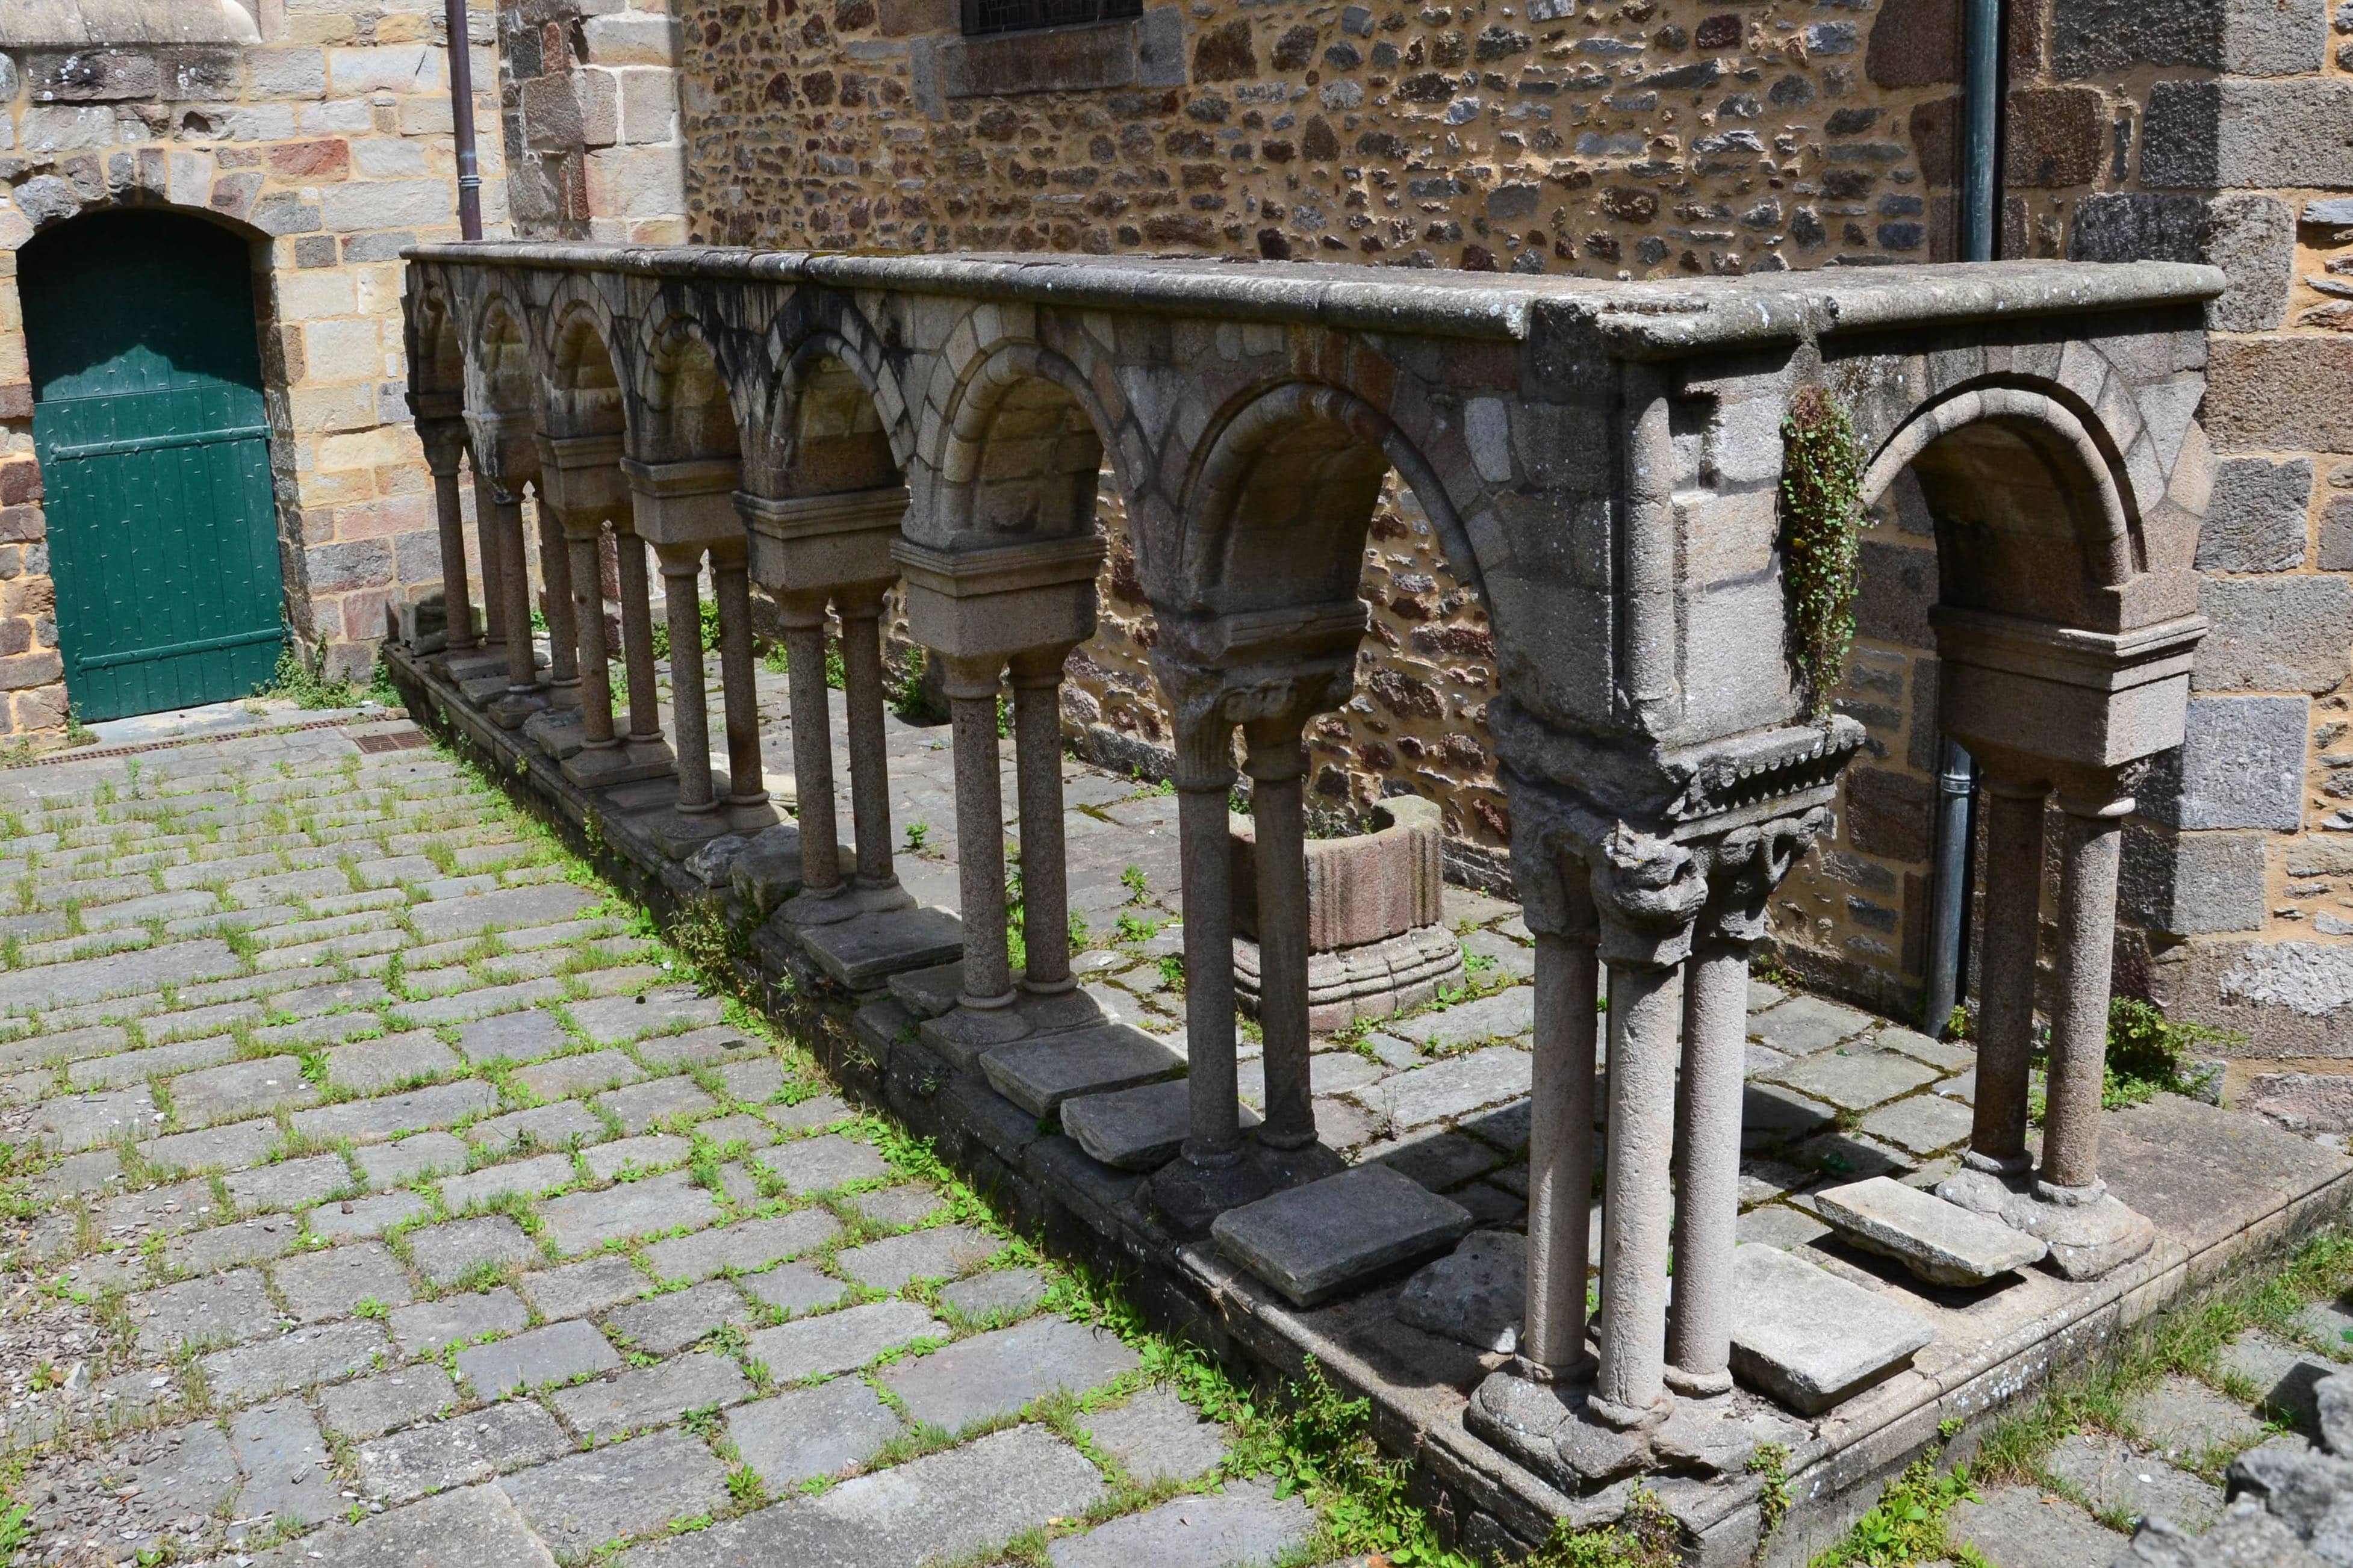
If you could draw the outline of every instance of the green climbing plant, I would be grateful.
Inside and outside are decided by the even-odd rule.
[[[1799,388],[1781,424],[1786,454],[1781,490],[1785,583],[1789,603],[1791,654],[1813,719],[1826,720],[1855,627],[1852,609],[1856,590],[1860,531],[1867,525],[1862,508],[1863,451],[1849,409],[1826,387],[1813,385]]]

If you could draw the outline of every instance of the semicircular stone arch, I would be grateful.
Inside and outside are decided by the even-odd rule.
[[[765,496],[796,497],[902,484],[913,459],[916,439],[895,374],[881,353],[873,332],[853,307],[830,291],[801,290],[770,325],[767,337],[769,397],[744,443],[745,487]]]

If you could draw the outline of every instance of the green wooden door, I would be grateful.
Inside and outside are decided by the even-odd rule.
[[[137,211],[94,215],[37,237],[19,253],[19,284],[35,395],[34,437],[46,491],[49,549],[69,698],[86,721],[124,716],[242,697],[271,678],[282,642],[281,580],[248,257],[243,239],[193,216]]]

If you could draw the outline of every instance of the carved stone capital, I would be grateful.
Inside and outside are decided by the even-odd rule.
[[[1831,827],[1831,815],[1825,805],[1736,828],[1704,848],[1709,862],[1710,896],[1702,923],[1706,934],[1728,942],[1752,943],[1764,936],[1768,900],[1813,842]]]
[[[454,415],[436,417],[419,416],[415,423],[428,469],[438,478],[454,476],[468,448],[469,436],[466,423],[462,416]]]
[[[1595,846],[1588,858],[1591,888],[1599,918],[1601,955],[1605,962],[1662,965],[1677,964],[1689,953],[1694,921],[1707,899],[1706,861],[1685,846],[1644,833],[1620,821]]]

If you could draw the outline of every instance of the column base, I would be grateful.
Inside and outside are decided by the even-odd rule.
[[[976,1070],[978,1057],[991,1048],[1029,1037],[1035,1031],[1018,1007],[981,1008],[960,1003],[948,1012],[923,1021],[917,1028],[920,1039],[958,1070]]]
[[[861,888],[844,880],[827,891],[804,889],[786,900],[780,908],[782,918],[793,924],[806,926],[835,924],[870,914],[881,913],[914,907],[915,900],[900,886]]]
[[[548,708],[527,718],[522,727],[522,734],[560,761],[572,758],[582,751],[586,739],[585,722],[579,707],[562,708],[552,703]]]
[[[714,811],[691,815],[673,808],[659,812],[641,823],[640,829],[662,854],[674,860],[684,860],[712,840],[732,830],[723,815]]]
[[[1936,1195],[1962,1207],[1990,1216],[2047,1244],[2046,1264],[2063,1278],[2077,1282],[2098,1278],[2147,1254],[2155,1243],[2154,1224],[2104,1190],[2056,1189],[2057,1197],[2042,1195],[2040,1184],[2021,1174],[2005,1181],[1986,1172],[1963,1169],[1938,1185]]]
[[[441,671],[452,684],[463,688],[468,682],[484,679],[495,675],[502,680],[507,666],[503,648],[484,645],[477,645],[468,649],[448,654],[440,663]]]
[[[1161,1169],[1147,1185],[1149,1207],[1158,1219],[1189,1240],[1205,1235],[1219,1214],[1282,1191],[1339,1173],[1347,1167],[1338,1155],[1317,1144],[1295,1151],[1271,1149],[1245,1135],[1231,1164],[1203,1166],[1181,1156]]]
[[[565,778],[580,788],[591,790],[670,776],[676,769],[667,747],[658,744],[647,745],[618,744],[597,748],[584,747],[565,758],[561,768]]]
[[[555,710],[576,712],[582,706],[582,684],[577,678],[567,681],[551,681],[547,693],[549,709]]]
[[[519,691],[510,688],[504,694],[487,704],[484,710],[500,728],[511,731],[519,729],[534,714],[543,711],[548,704],[544,689]]]
[[[1729,1394],[1734,1384],[1734,1380],[1728,1368],[1707,1373],[1693,1373],[1671,1365],[1664,1372],[1664,1379],[1670,1390],[1683,1400],[1705,1400]]]
[[[1741,1473],[1755,1452],[1757,1437],[1738,1416],[1730,1393],[1675,1403],[1672,1412],[1644,1426],[1628,1430],[1600,1417],[1588,1378],[1546,1380],[1525,1375],[1517,1363],[1493,1373],[1475,1390],[1462,1417],[1466,1429],[1570,1495],[1588,1494],[1633,1473],[1667,1471],[1716,1475]]]

